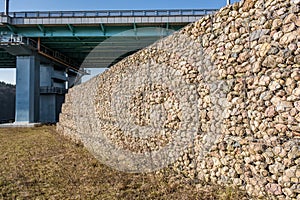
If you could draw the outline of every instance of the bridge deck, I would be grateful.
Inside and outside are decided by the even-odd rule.
[[[15,12],[9,13],[9,17],[4,15],[4,13],[0,13],[0,23],[7,23],[15,25],[21,25],[44,24],[88,24],[117,24],[140,23],[185,23],[192,22],[198,19],[202,16],[215,12],[217,10],[211,9],[192,9],[188,10],[121,10],[87,11],[62,11],[40,12]]]

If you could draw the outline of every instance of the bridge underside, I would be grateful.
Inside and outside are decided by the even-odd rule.
[[[0,68],[16,68],[16,57],[8,53],[3,49],[0,48]]]
[[[152,10],[148,11],[108,11],[32,12],[26,12],[8,13],[10,15],[0,14],[0,68],[16,68],[17,73],[16,108],[16,121],[21,122],[56,122],[64,99],[64,95],[69,87],[72,87],[86,72],[81,68],[108,68],[112,65],[133,53],[145,47],[183,27],[189,23],[197,20],[203,16],[214,12],[214,10]]]
[[[91,51],[100,44],[101,48],[97,48],[97,54],[90,55],[88,67],[106,68],[116,62],[129,55],[129,53],[145,47],[159,39],[166,36],[190,23],[195,21],[206,15],[214,13],[217,10],[211,9],[188,9],[184,10],[120,10],[76,11],[24,12],[0,13],[0,34],[16,34],[36,40],[40,39],[41,44],[55,51],[58,51],[71,59],[80,65]],[[15,58],[0,51],[0,67],[13,67],[15,64]],[[115,38],[112,40],[108,38]]]
[[[43,26],[42,30],[38,29],[41,26],[31,27],[3,26],[5,25],[0,26],[0,32],[8,35],[11,34],[16,34],[31,38],[36,41],[40,38],[41,45],[43,45],[55,51],[58,51],[70,58],[81,65],[93,49],[95,54],[89,56],[89,65],[83,67],[94,68],[106,68],[128,55],[128,52],[134,52],[139,49],[143,48],[181,28],[184,25],[177,25],[167,26],[166,24],[156,25],[150,26],[130,26],[108,27],[103,27],[104,31],[99,27],[86,27],[66,25],[67,26]],[[0,68],[15,68],[16,66],[15,56],[11,55],[4,50],[0,48]]]

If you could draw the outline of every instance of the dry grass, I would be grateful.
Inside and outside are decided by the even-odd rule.
[[[23,129],[19,128],[11,129],[0,129],[0,199],[108,199],[178,199],[182,200],[187,199],[245,199],[246,197],[243,193],[235,189],[212,186],[199,187],[183,179],[174,181],[166,175],[164,176],[153,173],[149,174],[128,174],[114,170],[100,163],[83,147],[71,142],[55,132],[55,127],[45,127]]]

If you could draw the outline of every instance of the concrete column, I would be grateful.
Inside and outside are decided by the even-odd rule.
[[[41,88],[40,92],[40,122],[45,123],[54,123],[58,121],[59,114],[61,111],[61,107],[64,101],[65,83],[67,80],[64,70],[55,69],[53,65],[49,64],[41,64],[40,67],[40,84]]]
[[[43,123],[51,123],[56,122],[56,107],[55,94],[50,92],[53,87],[53,79],[52,81],[53,74],[54,68],[53,70],[53,65],[49,64],[41,64],[40,67],[40,85],[42,89],[41,91],[42,91],[40,95],[40,121]],[[47,87],[49,91],[44,91],[43,89]]]
[[[40,99],[40,121],[43,123],[53,123],[57,122],[56,115],[56,95],[54,94],[50,94],[50,93],[48,94],[41,94]]]
[[[17,122],[28,123],[39,122],[39,112],[40,80],[40,70],[39,59],[35,56],[17,56],[16,77],[16,114],[15,121]]]
[[[40,67],[40,86],[43,87],[52,87],[53,85],[52,77],[53,73],[53,65],[47,64],[41,64]]]

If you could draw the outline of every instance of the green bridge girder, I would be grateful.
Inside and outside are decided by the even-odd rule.
[[[93,26],[72,26],[71,29],[69,25],[61,26],[37,26],[30,27],[19,27],[9,28],[6,26],[0,26],[0,32],[8,35],[12,34],[16,34],[36,40],[40,37],[41,44],[47,47],[60,52],[73,59],[78,63],[82,63],[88,54],[98,45],[114,35],[118,35],[123,32],[126,32],[126,35],[120,37],[124,37],[124,42],[119,42],[111,45],[106,52],[113,52],[117,49],[118,50],[124,48],[125,51],[131,45],[134,49],[135,43],[127,43],[125,38],[135,38],[137,43],[141,37],[146,42],[148,37],[147,45],[152,43],[162,36],[157,34],[155,31],[151,32],[151,31],[144,32],[139,30],[145,28],[153,27],[164,28],[168,25],[156,26],[135,26],[137,27],[129,26],[106,26],[104,32],[99,25],[99,27]],[[0,49],[0,67],[5,68],[11,68],[15,67],[15,57]],[[183,27],[185,25],[177,25],[175,26],[169,26],[170,33]],[[135,27],[137,31],[129,31],[134,30]]]
[[[165,24],[159,25],[155,24],[151,25],[139,25],[125,26],[121,25],[117,26],[105,26],[101,28],[101,25],[97,26],[77,25],[78,26],[68,24],[59,26],[54,26],[48,25],[50,26],[39,25],[27,27],[21,27],[23,26],[17,27],[12,25],[0,26],[0,32],[11,34],[16,34],[31,38],[42,37],[40,38],[46,37],[44,38],[51,37],[110,37],[120,33],[126,31],[138,28],[154,27],[163,28],[167,28],[173,30],[177,30],[188,24],[186,23],[179,25],[171,25]],[[149,36],[157,36],[157,32],[141,32],[137,31],[136,34],[130,36],[142,36],[140,37]]]
[[[8,35],[15,34],[38,41],[38,37],[42,45],[56,51],[60,52],[73,60],[77,63],[81,64],[94,48],[101,44],[102,48],[97,48],[97,52],[104,55],[91,58],[95,65],[102,67],[108,67],[113,63],[129,55],[128,52],[134,53],[137,50],[147,46],[159,39],[168,35],[205,15],[213,13],[213,9],[208,10],[200,9],[198,10],[144,10],[102,11],[61,11],[39,12],[18,12],[10,13],[7,17],[4,13],[0,13],[0,33]],[[0,68],[14,67],[16,60],[15,56],[10,55],[0,48]],[[109,40],[113,37],[118,38],[114,40]],[[163,34],[160,30],[164,30]]]

